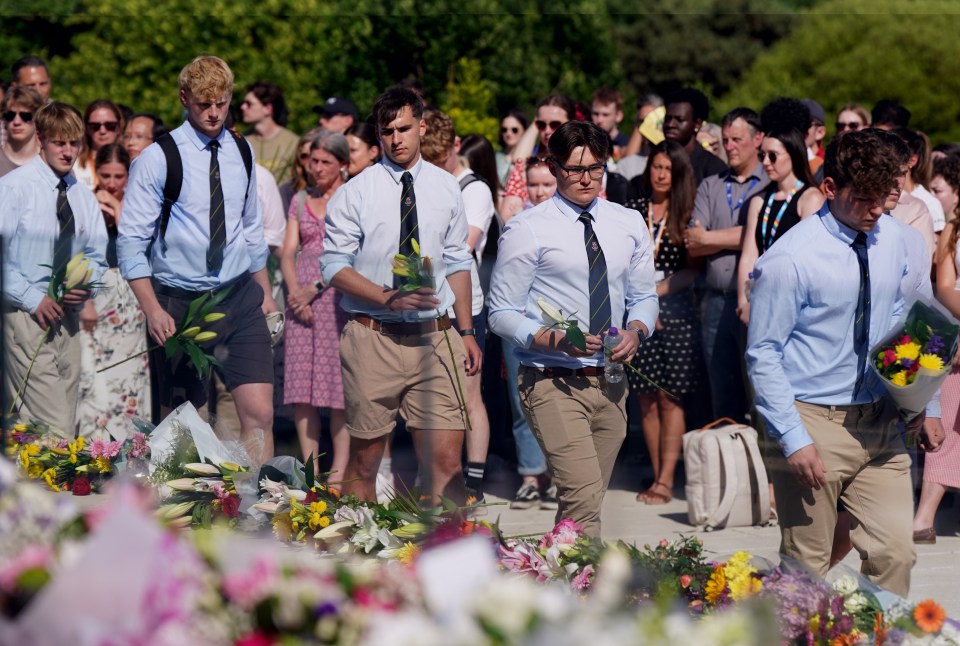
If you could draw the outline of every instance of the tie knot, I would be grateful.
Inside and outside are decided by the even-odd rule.
[[[865,248],[867,239],[865,232],[859,232],[855,238],[852,244],[853,247]]]
[[[58,184],[57,187],[59,191],[64,192],[67,190],[67,184],[64,178],[61,178],[61,179]]]
[[[401,182],[405,187],[409,187],[413,182],[412,174],[408,171],[404,171],[401,177]]]
[[[219,142],[216,140],[211,140],[209,144],[210,149],[215,153],[219,147]]]
[[[593,219],[592,215],[589,211],[585,211],[578,215],[578,219],[586,225],[590,225]]]

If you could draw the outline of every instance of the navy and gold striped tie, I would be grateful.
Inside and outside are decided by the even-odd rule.
[[[417,207],[412,174],[406,170],[401,177],[402,191],[400,203],[400,222],[399,253],[409,257],[414,253],[413,240],[419,241]],[[404,281],[403,277],[394,274],[394,287],[400,287]]]
[[[860,269],[860,285],[854,323],[854,348],[857,355],[857,374],[854,392],[854,397],[857,397],[863,385],[867,357],[869,350],[870,313],[870,279],[866,240],[865,232],[859,232],[851,246],[857,256]]]
[[[226,231],[224,201],[218,157],[219,143],[215,140],[209,143],[211,152],[210,171],[209,177],[210,181],[210,218],[209,222],[210,244],[207,253],[207,264],[208,270],[218,273],[222,266],[224,250],[226,243]]]
[[[54,247],[54,254],[53,271],[55,272],[66,266],[71,257],[72,243],[75,233],[74,216],[67,197],[67,184],[62,177],[58,185],[57,210],[57,215],[59,227],[58,234]]]
[[[596,335],[607,329],[610,325],[612,316],[605,258],[592,226],[593,217],[587,210],[577,216],[584,226],[584,238],[589,267],[590,320],[589,329],[590,334]]]

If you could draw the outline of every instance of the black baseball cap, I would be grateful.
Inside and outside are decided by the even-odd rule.
[[[353,102],[346,98],[334,96],[329,98],[321,105],[314,106],[313,111],[321,115],[330,116],[338,114],[351,115],[356,121],[358,118],[358,112],[356,107]]]

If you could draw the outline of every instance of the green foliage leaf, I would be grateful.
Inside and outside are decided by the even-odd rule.
[[[586,351],[586,342],[584,333],[576,326],[567,326],[565,333],[565,339],[575,347],[582,351]]]

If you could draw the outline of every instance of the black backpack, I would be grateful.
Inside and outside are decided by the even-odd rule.
[[[166,176],[163,191],[163,198],[157,239],[163,242],[173,206],[179,198],[183,181],[183,165],[176,143],[169,132],[157,137],[156,142],[160,147],[166,159]],[[253,156],[251,147],[244,137],[232,131],[228,131],[233,135],[241,154],[248,177],[247,191],[245,193],[245,203],[253,173]]]
[[[485,246],[482,250],[475,250],[474,254],[475,258],[479,255],[486,257],[496,257],[500,232],[498,220],[498,215],[495,213],[488,228]],[[459,180],[459,185],[461,192],[468,186],[473,183],[478,181],[488,185],[488,182],[482,177],[474,173],[471,173]]]

